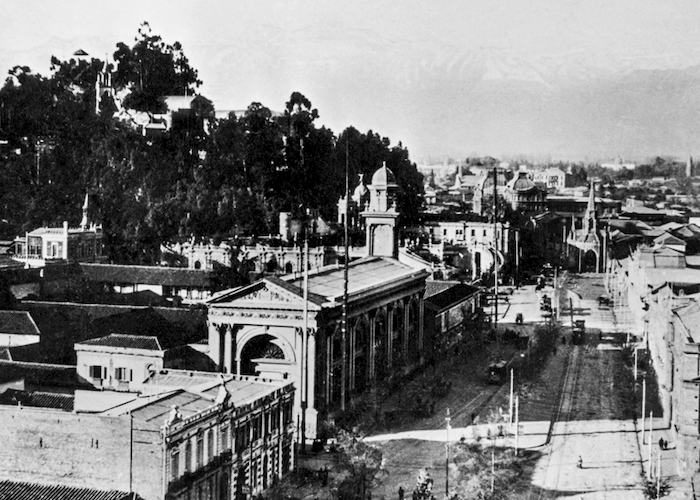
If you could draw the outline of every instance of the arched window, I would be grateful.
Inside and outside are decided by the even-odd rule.
[[[404,363],[404,319],[402,307],[400,305],[393,308],[391,313],[392,315],[392,366],[393,370],[397,370],[403,367]]]
[[[204,448],[204,438],[203,433],[201,429],[197,436],[196,441],[196,468],[195,470],[199,469],[203,466],[204,452],[203,454]]]
[[[207,462],[211,461],[213,458],[215,454],[214,445],[214,430],[213,428],[208,431],[207,440],[207,448],[208,458]]]
[[[385,379],[388,373],[388,354],[387,321],[385,313],[383,310],[379,310],[375,316],[374,321],[374,341],[375,363],[375,375],[377,380],[381,380]]]
[[[408,361],[411,363],[415,363],[419,361],[420,357],[419,332],[419,323],[418,304],[414,299],[409,303],[408,310]]]
[[[330,387],[330,401],[334,404],[338,404],[341,398],[342,376],[342,348],[341,333],[339,328],[330,339],[331,347]]]
[[[192,445],[191,440],[188,439],[185,446],[185,457],[184,472],[190,472],[192,469]]]
[[[369,349],[369,324],[363,316],[355,325],[354,366],[354,390],[359,393],[365,389],[368,379],[368,371],[369,365],[368,361]]]

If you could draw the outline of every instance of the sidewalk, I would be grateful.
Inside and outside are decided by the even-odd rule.
[[[663,498],[676,499],[693,499],[692,485],[689,479],[681,478],[679,475],[676,444],[673,440],[673,434],[670,428],[666,427],[662,418],[654,418],[653,421],[650,447],[649,430],[649,420],[645,419],[645,431],[643,435],[640,428],[637,432],[638,443],[642,460],[642,467],[645,479],[651,475],[652,480],[656,481],[660,457],[661,478],[668,478],[670,487],[669,495]],[[668,449],[662,450],[659,445],[659,438],[668,441]],[[651,451],[651,469],[649,458]],[[641,421],[637,421],[638,426],[641,426]]]

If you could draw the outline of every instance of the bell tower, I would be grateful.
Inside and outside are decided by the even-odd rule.
[[[397,184],[393,172],[384,165],[375,172],[372,178],[372,183],[368,186],[370,193],[370,197],[368,209],[360,214],[365,219],[367,247],[369,256],[383,256],[398,259],[398,232],[396,227],[399,214],[397,210],[396,199]]]

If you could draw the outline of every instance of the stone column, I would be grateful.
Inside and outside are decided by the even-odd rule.
[[[308,347],[307,386],[308,390],[306,394],[307,403],[306,418],[306,438],[315,438],[317,434],[317,417],[318,413],[316,408],[315,397],[315,388],[316,348],[316,336],[319,330],[315,328],[310,328],[308,338]]]
[[[224,373],[232,373],[232,333],[233,327],[227,327],[225,332],[224,349]],[[240,369],[240,366],[237,367]]]

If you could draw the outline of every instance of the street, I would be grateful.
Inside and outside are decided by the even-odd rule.
[[[559,314],[568,343],[551,356],[539,379],[519,388],[521,399],[519,448],[540,453],[534,467],[523,475],[530,485],[519,498],[641,499],[645,471],[642,456],[646,457],[646,448],[640,444],[641,435],[633,418],[634,406],[624,388],[630,377],[622,363],[620,348],[608,343],[599,343],[599,338],[617,335],[622,339],[625,333],[616,321],[614,308],[598,305],[596,298],[603,293],[602,275],[586,275],[560,278],[554,302],[560,306]],[[442,497],[445,486],[445,443],[447,435],[443,408],[427,422],[416,423],[411,430],[381,433],[366,439],[382,447],[389,476],[375,491],[375,498],[394,498],[399,486],[410,492],[415,485],[415,478],[419,468],[427,468],[434,479],[436,496]],[[508,408],[508,385],[492,387],[482,385],[475,395],[474,382],[479,377],[472,377],[470,383],[456,379],[449,397],[455,410],[461,406],[479,409],[480,417]],[[541,294],[555,295],[552,286],[536,292],[533,285],[514,290],[507,304],[499,303],[499,325],[514,325],[517,313],[523,314],[525,325],[544,322],[539,307]],[[451,445],[473,441],[487,433],[488,424],[469,425],[468,419],[456,418],[449,432]],[[688,486],[676,478],[672,450],[663,452],[662,472],[671,477],[673,487],[670,498],[687,498]],[[570,345],[571,322],[585,319],[587,332],[585,345]],[[510,435],[496,445],[514,445],[514,437]],[[582,468],[576,467],[581,456]],[[568,310],[568,303],[573,305],[573,311]],[[482,398],[487,404],[478,406]]]

